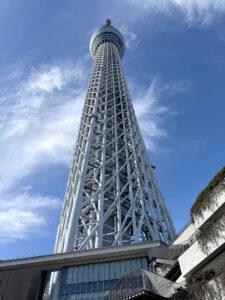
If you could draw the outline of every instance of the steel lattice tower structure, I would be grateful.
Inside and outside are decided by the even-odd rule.
[[[125,42],[121,33],[110,24],[110,20],[107,19],[104,26],[93,34],[90,41],[90,51],[94,61],[80,123],[78,135],[70,171],[55,244],[55,252],[63,252],[120,245],[127,243],[134,243],[155,240],[161,240],[167,243],[173,241],[175,230],[157,181],[156,177],[140,132],[131,100],[121,63],[125,48]]]

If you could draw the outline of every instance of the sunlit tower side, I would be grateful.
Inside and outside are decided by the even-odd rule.
[[[70,171],[55,244],[55,252],[62,252],[73,251],[149,241],[160,240],[170,244],[175,235],[175,229],[154,173],[154,168],[151,163],[141,135],[131,100],[121,62],[125,49],[125,42],[121,33],[110,24],[111,20],[107,19],[104,26],[93,33],[90,42],[90,51],[94,61],[82,114],[74,153]]]

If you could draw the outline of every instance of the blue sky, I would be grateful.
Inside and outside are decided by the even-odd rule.
[[[219,0],[80,0],[75,1],[43,0],[1,0],[0,5],[0,104],[0,259],[50,253],[53,249],[58,222],[83,102],[92,63],[88,48],[91,34],[102,25],[107,17],[111,18],[113,25],[122,31],[127,44],[126,53],[122,61],[137,115],[152,163],[156,166],[156,174],[178,232],[189,220],[190,209],[196,197],[214,175],[224,165],[225,57],[225,0]]]

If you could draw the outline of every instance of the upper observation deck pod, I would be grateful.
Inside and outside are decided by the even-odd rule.
[[[111,20],[107,19],[104,26],[94,32],[91,38],[90,43],[90,51],[93,58],[95,58],[96,53],[99,46],[106,41],[110,41],[114,43],[117,47],[119,51],[121,59],[123,57],[126,45],[125,46],[125,41],[120,31],[111,25]]]

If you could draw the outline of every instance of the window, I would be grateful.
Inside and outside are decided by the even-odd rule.
[[[115,261],[101,263],[83,265],[65,268],[61,276],[60,290],[59,295],[60,295],[59,300],[74,299],[99,299],[104,299],[104,297],[113,287],[118,281],[121,277],[127,274],[140,268],[147,268],[148,266],[146,257],[142,258],[139,258]]]

